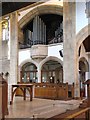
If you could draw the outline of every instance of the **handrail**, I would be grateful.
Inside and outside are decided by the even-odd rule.
[[[81,114],[86,112],[90,110],[90,107],[89,107],[87,108],[86,108],[82,110],[81,110],[78,112],[68,116],[63,120],[69,120],[74,118],[80,115]]]

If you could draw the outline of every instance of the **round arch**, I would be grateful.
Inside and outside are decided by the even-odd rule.
[[[21,71],[22,66],[27,63],[33,63],[38,69],[38,65],[34,60],[28,59],[25,60],[21,63],[19,67]]]
[[[82,30],[81,28],[81,30],[76,36],[76,45],[77,49],[76,47],[77,53],[78,55],[79,46],[80,48],[81,43],[83,43],[83,42],[90,34],[89,33],[90,29],[90,25],[85,26]]]
[[[19,26],[21,29],[30,21],[37,15],[42,14],[48,14],[46,13],[51,14],[49,13],[54,14],[63,15],[63,10],[62,6],[58,5],[41,5],[39,6],[38,6],[33,9],[28,13],[24,16],[22,18],[19,22]]]
[[[85,79],[86,72],[89,72],[89,64],[86,58],[85,57],[81,57],[80,59],[79,57],[79,65],[78,63],[79,67],[78,65],[79,69],[79,76],[80,90],[80,95],[81,97],[85,97],[86,96],[85,93],[86,89],[84,84],[82,83],[85,82],[86,77]]]
[[[20,64],[19,69],[19,81],[22,82],[35,82],[36,81],[35,77],[36,79],[37,73],[38,64],[34,61],[30,59],[27,59],[25,60]],[[26,71],[24,70],[25,68],[23,70],[23,66],[26,65],[30,64],[29,63],[33,64],[35,66],[31,71],[30,68],[27,70]],[[29,66],[27,66],[27,67],[28,67]]]
[[[40,69],[41,69],[44,64],[48,61],[51,60],[59,62],[63,67],[63,61],[58,58],[53,56],[48,56],[50,57],[47,57],[43,60],[41,61],[39,65]]]

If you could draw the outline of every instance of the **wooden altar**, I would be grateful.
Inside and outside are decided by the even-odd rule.
[[[11,105],[13,102],[13,98],[16,93],[17,90],[20,89],[21,89],[21,90],[23,94],[24,100],[26,100],[26,90],[28,90],[30,95],[30,101],[32,101],[33,93],[33,84],[25,84],[21,83],[23,84],[16,84],[12,85],[12,92],[11,90],[12,94],[11,92],[12,95],[10,103]]]

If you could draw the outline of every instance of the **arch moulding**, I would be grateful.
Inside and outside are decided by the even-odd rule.
[[[78,55],[78,51],[80,46],[85,39],[90,35],[89,30],[90,32],[90,25],[88,25],[84,27],[76,36],[76,47],[77,53]]]
[[[48,56],[50,57],[47,57],[43,60],[41,61],[39,65],[40,69],[41,69],[44,64],[45,63],[50,60],[56,61],[59,62],[63,67],[63,61],[58,58],[53,56]]]
[[[52,14],[63,15],[63,10],[62,6],[58,5],[39,5],[41,6],[37,6],[29,12],[24,16],[22,18],[19,22],[19,26],[21,29],[30,21],[37,15],[44,14]]]
[[[19,67],[21,71],[22,66],[27,63],[33,63],[38,69],[38,64],[34,61],[30,59],[27,59],[23,61],[19,66]]]

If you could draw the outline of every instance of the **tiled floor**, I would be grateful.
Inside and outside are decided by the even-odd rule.
[[[6,118],[35,118],[33,117],[38,118],[49,118],[58,114],[64,113],[67,109],[71,109],[79,105],[80,101],[73,100],[67,101],[54,100],[44,99],[40,99],[34,98],[32,102],[31,103],[28,97],[25,102],[22,97],[15,97],[14,100],[13,104],[8,106],[9,110],[9,115],[6,116]],[[76,105],[73,107],[71,106]]]

